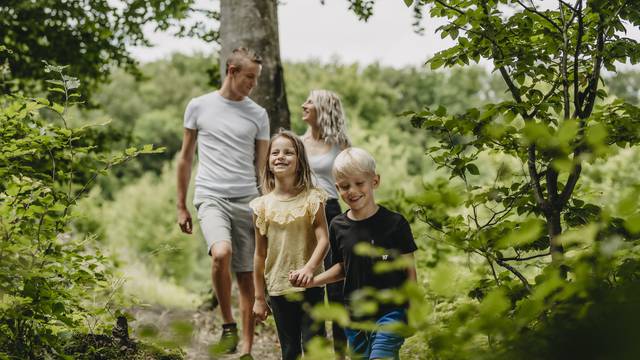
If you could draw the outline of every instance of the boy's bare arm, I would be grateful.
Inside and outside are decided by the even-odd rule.
[[[325,285],[329,283],[334,283],[343,280],[345,276],[344,271],[344,267],[343,263],[337,263],[330,268],[324,272],[315,276],[307,287],[316,287]]]
[[[182,147],[178,158],[177,169],[177,221],[183,233],[191,234],[193,229],[191,216],[186,206],[186,197],[190,180],[197,135],[197,130],[184,128],[184,131]]]
[[[410,259],[411,265],[407,267],[406,271],[407,271],[408,280],[411,281],[416,282],[417,280],[417,273],[415,265],[415,261],[413,253],[409,253],[407,254],[403,254],[402,256],[408,259]]]

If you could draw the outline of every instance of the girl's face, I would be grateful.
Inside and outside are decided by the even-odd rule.
[[[307,122],[310,126],[315,126],[317,122],[317,111],[315,106],[310,97],[301,105],[303,112],[302,117],[303,121]]]
[[[296,174],[298,163],[298,155],[292,141],[286,137],[281,136],[272,141],[269,157],[269,170],[273,173],[275,177],[284,177],[294,175]]]

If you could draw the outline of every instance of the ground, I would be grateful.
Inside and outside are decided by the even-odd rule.
[[[181,346],[185,353],[185,359],[192,360],[206,360],[214,358],[209,354],[209,347],[217,342],[220,336],[222,323],[219,310],[181,310],[165,309],[158,307],[143,307],[130,310],[135,320],[131,324],[133,337],[155,342],[162,346]],[[255,359],[264,360],[273,360],[280,359],[280,349],[275,329],[271,321],[264,325],[259,325],[256,329],[252,354]],[[221,359],[236,359],[240,356],[239,352],[235,354],[217,357]],[[238,319],[237,309],[234,309],[234,316]]]

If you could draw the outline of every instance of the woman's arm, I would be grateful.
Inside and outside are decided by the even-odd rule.
[[[261,234],[258,228],[255,224],[256,219],[254,214],[255,249],[254,258],[254,269],[253,273],[255,293],[255,300],[253,310],[253,314],[258,321],[265,321],[269,313],[269,309],[266,303],[265,294],[265,287],[264,270],[268,241],[267,237]]]
[[[289,276],[290,281],[294,286],[307,287],[313,278],[313,273],[323,261],[329,249],[328,230],[324,207],[325,203],[321,203],[315,215],[314,221],[312,225],[316,237],[317,243],[315,248],[310,258],[303,268],[292,272]]]

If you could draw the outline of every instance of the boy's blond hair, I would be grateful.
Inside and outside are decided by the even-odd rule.
[[[376,176],[376,164],[374,159],[366,150],[356,147],[352,147],[346,149],[339,153],[334,162],[332,171],[333,175],[336,180],[343,179],[350,176],[359,175],[367,175]]]

